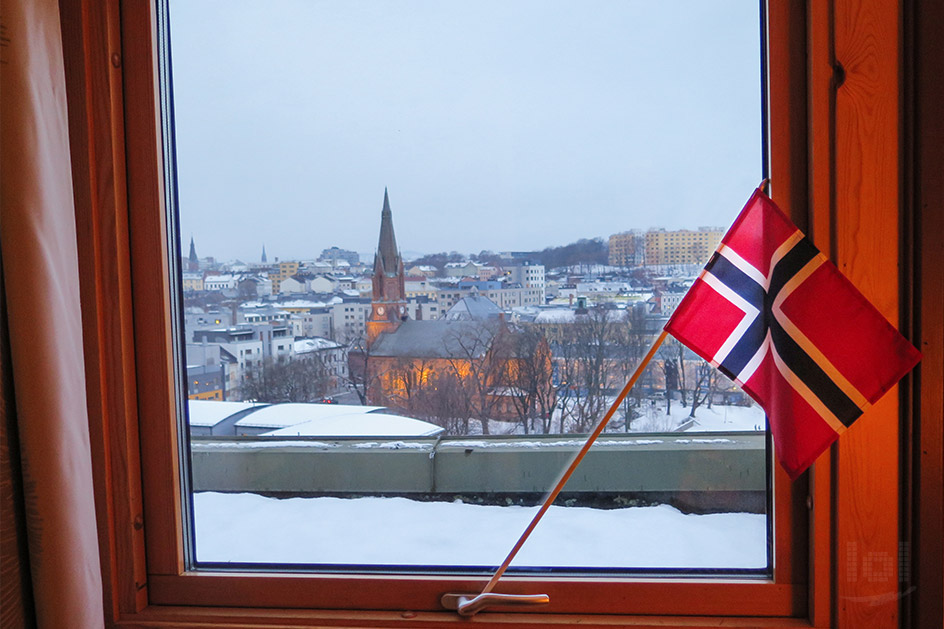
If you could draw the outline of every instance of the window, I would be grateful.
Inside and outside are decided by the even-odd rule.
[[[167,330],[168,308],[162,297],[166,275],[147,280],[168,245],[147,235],[164,232],[158,213],[141,212],[130,215],[135,274],[134,292],[138,355],[154,358],[137,363],[140,386],[111,371],[116,381],[137,392],[143,441],[149,445],[141,451],[147,518],[145,530],[118,527],[118,536],[131,548],[148,550],[147,577],[142,571],[140,583],[148,582],[136,608],[134,566],[145,566],[138,558],[119,549],[117,556],[122,557],[117,605],[129,615],[147,604],[297,606],[322,608],[419,609],[435,607],[435,591],[469,589],[470,581],[447,578],[386,581],[381,593],[368,602],[356,594],[378,580],[360,577],[284,576],[261,579],[232,574],[194,575],[184,572],[177,481],[166,473],[178,457],[173,428],[167,418],[177,416],[171,404],[174,383],[167,366],[172,350],[167,338],[153,331]],[[552,594],[552,613],[582,610],[630,613],[675,613],[725,615],[807,616],[805,486],[791,486],[779,475],[775,482],[778,512],[774,583],[667,583],[644,581],[602,583],[590,588],[584,584],[552,579],[541,587]],[[792,210],[801,223],[806,202],[806,146],[795,146],[806,131],[806,117],[794,117],[804,108],[805,60],[791,46],[804,51],[804,16],[792,14],[784,4],[771,3],[771,90],[773,173],[781,203]],[[120,92],[128,110],[137,114],[126,117],[128,192],[131,202],[157,207],[159,178],[154,159],[156,117],[136,112],[153,112],[156,96],[147,67],[153,67],[152,39],[147,36],[153,19],[144,6],[127,2],[120,16],[125,33],[121,49],[128,80]],[[896,421],[888,421],[889,428],[855,437],[860,455],[840,445],[839,452],[850,457],[836,466],[837,482],[870,505],[894,495],[895,474],[891,474],[892,490],[880,480],[859,491],[849,480],[856,458],[881,454]],[[814,511],[813,524],[816,535],[809,540],[813,579],[828,579],[829,516],[829,508]],[[819,462],[813,505],[830,505],[829,473],[830,460]],[[839,585],[847,595],[881,593],[877,585],[843,580],[847,568],[837,564]],[[829,588],[810,590],[808,599],[819,602],[813,618],[819,625],[829,610]],[[870,211],[859,237],[889,228],[877,211]],[[847,513],[852,507],[845,503],[836,506],[838,523],[854,521],[867,529],[874,524]],[[810,233],[829,239],[829,212],[810,224]],[[126,494],[133,514],[134,481],[118,479],[118,505]],[[871,543],[851,525],[838,532],[839,540]],[[821,55],[819,22],[813,22],[811,55]],[[90,18],[117,25],[118,11]],[[528,589],[522,579],[510,580],[507,591]],[[878,271],[884,286],[897,286],[896,279]],[[104,134],[113,126],[103,125],[93,131]],[[821,137],[815,126],[824,118],[814,117],[814,135]],[[873,199],[864,199],[866,208],[875,204]],[[823,158],[815,150],[810,159]],[[315,588],[299,588],[301,581]],[[153,614],[167,613],[152,607]],[[838,176],[849,175],[841,167]],[[892,50],[898,40],[890,38]],[[813,6],[813,18],[820,17]]]
[[[654,161],[660,177],[672,177],[685,164],[677,160],[677,150],[654,150],[658,143],[687,148],[704,167],[685,171],[692,180],[703,180],[718,142],[724,142],[733,156],[725,168],[713,173],[710,184],[693,182],[679,188],[663,210],[665,217],[681,211],[691,188],[698,186],[701,204],[726,206],[722,215],[729,221],[742,200],[714,193],[737,182],[746,190],[761,177],[759,8],[748,6],[719,15],[717,9],[702,8],[683,20],[666,7],[646,10],[638,3],[602,3],[591,10],[564,2],[539,19],[529,3],[495,6],[456,4],[435,8],[411,4],[406,13],[377,3],[366,11],[345,3],[323,2],[301,5],[288,4],[260,19],[258,5],[248,2],[232,4],[213,46],[207,47],[202,26],[213,14],[213,5],[197,0],[170,3],[174,103],[180,203],[183,232],[196,232],[199,243],[211,235],[218,239],[211,249],[219,273],[232,273],[248,264],[229,262],[224,247],[252,238],[268,241],[270,251],[292,247],[292,240],[280,241],[274,233],[257,234],[255,229],[224,233],[234,212],[243,218],[238,224],[279,227],[246,210],[260,194],[272,194],[271,205],[281,208],[283,238],[312,218],[310,212],[291,216],[291,198],[275,195],[292,189],[292,178],[282,179],[279,171],[267,171],[265,155],[274,149],[299,152],[297,156],[285,155],[286,162],[314,172],[323,169],[321,159],[351,165],[367,163],[370,155],[393,162],[401,155],[409,160],[407,167],[387,172],[406,185],[423,179],[426,183],[412,201],[422,205],[424,196],[435,198],[442,188],[457,188],[464,180],[473,184],[467,195],[487,190],[496,162],[509,172],[502,177],[522,182],[501,187],[502,198],[492,195],[476,199],[472,204],[484,216],[494,204],[522,214],[528,212],[528,201],[520,195],[534,196],[555,185],[568,200],[555,207],[549,199],[527,217],[530,228],[516,233],[519,242],[506,240],[515,229],[503,230],[504,241],[518,249],[533,241],[532,230],[545,229],[543,238],[561,238],[556,230],[571,231],[603,214],[607,218],[595,228],[612,230],[611,222],[633,220],[636,227],[654,219],[643,212],[616,220],[616,211],[643,194],[642,206],[658,205],[662,187],[647,188],[648,177],[637,177],[629,164],[641,156]],[[594,264],[591,257],[574,257],[566,263],[547,258],[552,272],[578,277],[589,297],[585,307],[574,309],[564,301],[535,315],[514,310],[533,295],[516,283],[503,290],[498,283],[462,278],[457,296],[481,300],[505,317],[532,316],[502,327],[509,346],[532,335],[547,345],[546,370],[527,381],[518,377],[524,364],[541,365],[536,349],[512,362],[501,363],[489,325],[469,308],[469,317],[478,323],[446,330],[432,322],[407,322],[402,331],[386,317],[385,309],[404,316],[404,294],[391,298],[389,257],[401,266],[399,249],[385,250],[385,237],[394,238],[386,190],[381,220],[371,229],[364,229],[373,211],[351,207],[353,197],[363,202],[362,188],[383,172],[361,167],[358,177],[339,185],[327,181],[297,189],[295,202],[327,196],[356,220],[332,221],[323,215],[320,236],[335,238],[335,232],[366,249],[379,228],[381,241],[376,258],[385,266],[381,280],[374,271],[373,282],[385,285],[373,295],[376,317],[366,325],[367,341],[360,350],[366,357],[364,387],[368,403],[389,407],[451,437],[446,441],[413,441],[410,446],[421,449],[429,471],[414,473],[406,482],[392,483],[390,479],[413,468],[407,452],[392,458],[387,443],[359,443],[345,461],[337,450],[332,458],[364,475],[374,469],[376,478],[347,484],[327,480],[335,474],[321,468],[305,482],[262,478],[273,465],[262,460],[281,453],[270,439],[263,451],[250,453],[251,442],[234,451],[220,449],[221,444],[191,443],[195,464],[190,473],[194,483],[193,514],[195,565],[211,567],[234,563],[267,565],[340,566],[356,570],[405,569],[414,565],[430,570],[471,570],[473,574],[498,563],[502,557],[489,555],[497,537],[510,549],[516,527],[501,520],[520,521],[517,505],[526,505],[551,486],[561,456],[580,445],[579,439],[557,437],[535,441],[532,433],[551,435],[588,432],[628,375],[627,368],[642,358],[645,346],[669,311],[668,299],[650,313],[645,304],[647,293],[636,293],[640,303],[633,304],[611,297],[614,271],[603,269],[603,280],[577,267]],[[730,435],[709,440],[700,435],[664,435],[646,438],[612,432],[583,468],[584,484],[572,483],[561,507],[554,508],[523,557],[521,570],[554,568],[559,571],[617,570],[627,575],[637,571],[694,574],[707,570],[743,576],[770,576],[768,537],[764,435]],[[697,429],[715,424],[722,430],[744,424],[751,433],[764,424],[761,410],[730,402],[747,398],[719,381],[707,366],[678,348],[667,346],[660,356],[664,374],[653,364],[647,389],[628,399],[612,423],[615,431],[652,433]],[[371,524],[361,533],[347,521],[334,528],[326,504],[313,497],[299,497],[294,505],[311,511],[296,518],[301,522],[320,522],[323,530],[294,539],[286,533],[266,542],[250,531],[269,510],[288,504],[267,497],[247,511],[241,511],[241,497],[222,492],[262,490],[288,497],[298,492],[343,497],[345,505],[375,505],[376,516],[362,516]],[[276,404],[256,413],[282,413],[284,426],[265,435],[302,437],[309,424],[295,421],[294,407],[279,407],[279,402],[314,402],[323,394],[345,395],[339,385],[319,376],[325,383],[316,387],[292,386],[297,376],[271,368],[265,358],[249,378],[259,383],[229,392],[231,399]],[[455,216],[460,229],[449,228],[434,235],[424,231],[400,232],[400,242],[426,242],[426,247],[443,246],[463,235],[476,251],[497,235],[490,229],[479,230],[476,242],[466,235],[478,225],[459,207]],[[689,265],[687,277],[681,270],[637,267],[635,278],[641,287],[653,293],[670,273],[669,282],[681,285],[690,280],[705,256],[675,256],[670,261]],[[277,50],[285,80],[275,81],[275,64],[250,65],[235,82],[227,82],[228,69],[243,52],[243,34],[249,27],[256,36],[253,57],[260,61]],[[505,154],[539,142],[555,132],[559,137],[552,144],[583,144],[578,161],[541,160],[552,148],[539,145],[523,158],[508,160]],[[679,44],[663,45],[666,28],[685,32],[681,39],[708,51],[726,41],[730,47],[715,59],[702,59],[696,68],[691,52],[681,53]],[[437,152],[435,160],[427,163],[421,154],[411,152],[427,140],[431,130],[433,135],[455,135],[456,152]],[[398,348],[421,330],[427,344],[439,334],[463,335],[453,352],[445,335],[441,346],[430,350],[413,346]],[[238,188],[230,173],[244,167],[242,163],[273,179],[260,188],[249,183]],[[244,474],[228,473],[221,484],[206,481],[224,464],[219,456],[237,457],[241,451],[248,462],[237,466]],[[646,50],[652,49],[679,76],[666,86],[660,64],[635,62]],[[435,553],[426,552],[427,540],[415,536],[416,529],[454,534],[450,541],[442,540]],[[458,178],[448,167],[440,173],[441,185],[417,175],[448,162],[465,163]],[[245,80],[271,85],[253,99],[232,99]],[[381,525],[389,538],[386,544],[363,554],[364,537]],[[231,164],[232,151],[208,153],[225,137],[247,147]],[[610,194],[630,184],[639,191],[616,202],[594,202],[594,196]],[[411,38],[412,48],[387,68],[384,64],[401,37]],[[598,528],[575,533],[576,519],[595,509]],[[202,198],[222,199],[226,211],[214,214],[198,211]],[[474,274],[482,264],[475,261],[452,263],[442,269]],[[411,139],[390,151],[388,135],[401,126]],[[543,331],[550,315],[563,319],[562,333],[551,337]],[[489,253],[482,256],[528,276],[531,270]],[[365,140],[356,134],[357,124],[375,128],[362,154],[355,151]],[[199,293],[188,297],[188,307],[209,307],[217,296],[209,293],[201,303]],[[322,140],[296,144],[282,126]],[[408,94],[409,108],[420,110],[414,119],[404,113],[388,114],[403,107],[401,89]],[[713,521],[727,517],[726,539],[711,534]],[[390,99],[374,110],[368,107],[378,89],[385,91]],[[297,117],[280,108],[287,98],[303,105]],[[576,87],[575,98],[552,97],[562,84]],[[678,108],[677,114],[662,118],[655,112],[671,100]],[[563,535],[573,547],[571,559],[557,557]],[[477,97],[474,111],[456,106],[457,95],[468,98]],[[458,526],[449,518],[486,518],[477,526]],[[340,437],[357,436],[355,406],[346,415],[351,432]],[[277,269],[262,262],[248,262],[251,271],[275,273]],[[462,354],[473,343],[488,347],[481,357]],[[305,76],[315,91],[294,90],[295,79]],[[551,381],[552,363],[565,373],[557,388]],[[573,202],[580,200],[592,211],[578,216],[572,212]],[[337,112],[352,105],[360,112],[355,118],[342,118]],[[671,539],[689,539],[686,553],[675,551]],[[332,155],[311,149],[317,144],[336,145]],[[384,459],[358,461],[374,447]],[[319,261],[301,259],[292,266],[313,269]],[[616,532],[623,528],[634,530],[635,545]],[[535,162],[536,166],[515,171],[513,161]],[[351,265],[352,271],[370,273],[370,263]],[[443,77],[459,70],[467,76],[458,82]],[[377,43],[381,23],[392,37]],[[521,137],[506,145],[500,137],[509,132]],[[348,279],[343,277],[335,298],[342,298]],[[252,419],[246,416],[233,426],[233,434]],[[569,39],[570,49],[562,55],[557,43]],[[655,526],[641,524],[653,516],[665,521]],[[477,503],[489,505],[515,504],[512,508],[489,509]],[[304,37],[288,34],[304,22]],[[685,230],[673,232],[673,242],[692,233]],[[247,298],[239,308],[255,308],[258,302]],[[703,216],[669,219],[691,224]],[[328,455],[310,450],[312,459],[327,460]],[[600,135],[604,127],[619,139],[609,140]],[[577,183],[565,180],[574,169],[580,175]],[[737,480],[726,480],[733,465],[738,469]],[[654,390],[663,376],[665,392],[660,395]],[[432,65],[439,56],[451,59],[442,66]],[[256,131],[260,126],[269,129],[261,141]],[[281,516],[263,528],[286,523]],[[461,459],[450,455],[451,450],[465,450]],[[308,123],[331,116],[331,124]],[[334,129],[348,129],[338,142]],[[650,95],[646,100],[636,98],[637,89]],[[487,137],[485,152],[474,144]],[[705,19],[715,21],[712,30],[702,26]],[[646,470],[662,470],[645,481]],[[494,441],[492,432],[512,435]],[[620,557],[615,548],[634,548]],[[385,326],[379,337],[370,331],[381,325]],[[445,509],[465,515],[437,515]],[[610,542],[604,536],[607,529],[616,533]],[[247,526],[242,534],[234,532],[241,522]],[[692,413],[681,412],[688,398]],[[207,76],[219,87],[207,89]],[[544,263],[538,252],[525,254]],[[495,21],[509,24],[495,32]],[[320,443],[333,436],[317,433]],[[268,326],[256,327],[262,339]],[[739,107],[749,115],[728,113]],[[628,270],[617,278],[630,282]],[[333,446],[344,450],[347,442],[339,441]],[[602,522],[616,518],[619,523],[606,526]],[[550,538],[541,551],[541,535]],[[501,59],[489,58],[498,47]],[[466,124],[475,132],[461,135]],[[304,61],[292,70],[290,60]],[[329,84],[338,96],[322,90]],[[298,447],[297,441],[288,441],[284,447]],[[540,132],[530,134],[527,126],[535,126]],[[398,527],[391,523],[403,518],[407,521]],[[227,120],[218,129],[213,120]],[[363,233],[351,233],[352,223]],[[477,542],[473,530],[484,533]],[[447,287],[448,279],[433,280]],[[651,127],[661,130],[650,138]],[[494,318],[492,328],[505,319]],[[347,59],[359,60],[348,68]],[[599,75],[594,66],[607,68]],[[476,441],[461,439],[476,434]],[[448,482],[454,476],[465,482]],[[691,68],[680,62],[687,57]],[[698,103],[683,109],[687,101]]]

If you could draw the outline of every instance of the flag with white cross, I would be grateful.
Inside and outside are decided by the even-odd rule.
[[[664,327],[668,332],[733,380],[767,411],[778,459],[792,479],[798,477],[830,444],[920,360],[920,354],[839,271],[759,188],[725,235],[718,248]]]

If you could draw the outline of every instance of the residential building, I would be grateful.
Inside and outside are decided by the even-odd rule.
[[[323,337],[306,338],[296,339],[293,344],[295,360],[304,360],[316,358],[324,368],[329,378],[329,391],[336,391],[344,386],[348,378],[348,369],[347,346]]]
[[[641,266],[645,260],[645,238],[639,229],[610,235],[608,242],[608,265],[613,266],[626,267]]]
[[[297,274],[299,270],[300,262],[296,261],[283,261],[278,263],[278,270],[274,275],[270,275],[270,279],[272,280],[272,294],[279,294],[281,291],[281,282]]]
[[[200,291],[204,290],[204,284],[203,273],[196,271],[184,271],[182,274],[182,288],[185,292],[194,291]]]
[[[333,246],[323,250],[318,260],[330,262],[334,265],[339,261],[344,261],[354,267],[360,263],[360,258],[358,252],[337,248],[339,247]]]
[[[345,297],[343,301],[329,306],[332,315],[333,337],[342,342],[347,342],[364,338],[366,334],[366,323],[371,312],[372,307],[370,298],[355,298]]]
[[[528,289],[536,289],[539,293],[539,304],[543,305],[545,303],[546,291],[546,286],[545,269],[544,265],[532,263],[528,261],[522,261],[522,263],[503,267],[507,280],[512,283]]]
[[[434,277],[438,274],[438,270],[436,267],[428,265],[415,265],[406,270],[406,275],[409,277],[414,277],[421,276],[429,278]]]
[[[290,315],[289,322],[292,327],[292,335],[297,338],[300,337],[318,337],[333,338],[334,332],[332,308],[324,307],[307,309],[302,312],[296,312]]]
[[[237,280],[237,276],[230,274],[207,274],[204,279],[204,290],[209,291],[216,291],[231,290],[236,288]]]
[[[670,231],[663,229],[651,229],[645,233],[645,265],[650,266],[677,265],[704,265],[718,246],[724,234],[724,229],[716,227],[699,227],[698,230],[678,230]]]
[[[479,277],[479,271],[484,265],[471,261],[464,262],[451,262],[446,264],[443,270],[444,277],[453,277],[457,278],[468,277]]]

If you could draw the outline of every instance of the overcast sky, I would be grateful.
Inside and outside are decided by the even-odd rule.
[[[761,178],[760,50],[758,0],[171,0],[171,16],[181,235],[185,248],[193,234],[200,256],[256,261],[264,243],[270,259],[313,258],[332,245],[369,254],[376,248],[384,189],[388,187],[399,247],[407,252],[532,250],[637,228],[728,226]]]

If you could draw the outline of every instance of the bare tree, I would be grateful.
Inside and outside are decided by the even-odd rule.
[[[618,378],[621,385],[626,384],[644,356],[650,340],[649,335],[646,330],[646,316],[643,307],[627,308],[622,318],[615,327],[613,335],[613,352],[616,363],[614,373]],[[637,383],[624,400],[623,406],[624,424],[624,431],[630,431],[632,421],[641,415],[639,410],[642,398],[642,386]]]
[[[376,386],[384,375],[385,370],[377,368],[376,361],[370,361],[371,352],[370,347],[366,341],[366,331],[355,336],[347,341],[347,355],[348,365],[346,383],[358,397],[361,404],[366,406],[369,402],[370,392],[372,388]]]
[[[448,434],[455,435],[468,435],[470,420],[474,414],[471,397],[465,383],[458,378],[450,370],[434,374],[419,392],[417,399],[417,417],[434,423],[445,429]]]
[[[427,403],[428,389],[433,386],[435,375],[432,364],[426,360],[401,357],[395,360],[394,365],[387,370],[384,379],[384,391],[385,403],[398,409],[411,416],[422,414]]]
[[[715,390],[717,378],[717,371],[708,363],[704,361],[699,361],[694,368],[695,373],[694,386],[692,392],[690,417],[694,418],[696,409],[702,404],[706,404],[708,408],[711,408],[711,400]]]
[[[609,357],[612,353],[614,322],[607,309],[596,307],[588,310],[586,315],[578,315],[577,320],[564,328],[559,349],[559,383],[557,389],[558,404],[561,411],[561,431],[565,432],[565,420],[570,420],[568,428],[575,432],[587,432],[605,411],[607,406],[608,364],[612,362]]]
[[[502,383],[519,422],[522,426],[525,434],[529,434],[534,428],[533,424],[535,420],[540,420],[540,430],[545,434],[550,432],[555,401],[554,390],[551,383],[553,370],[550,349],[544,334],[540,329],[532,327],[523,327],[508,335],[504,348],[505,352],[502,376]]]
[[[286,362],[267,360],[248,372],[240,387],[243,399],[272,403],[287,402],[313,402],[322,399],[328,390],[331,375],[319,356],[314,355],[305,359]]]
[[[492,390],[500,381],[503,364],[501,344],[505,342],[506,329],[502,323],[495,321],[476,321],[466,325],[459,326],[445,338],[444,342],[449,348],[447,361],[458,385],[467,393],[476,414],[480,420],[483,434],[489,434],[489,421],[497,404],[497,396],[492,394]]]

